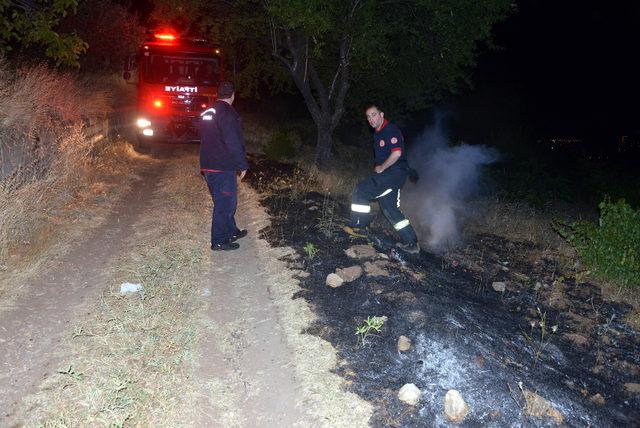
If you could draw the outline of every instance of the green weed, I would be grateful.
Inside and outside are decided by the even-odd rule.
[[[313,259],[319,251],[319,250],[314,244],[309,242],[305,245],[304,250],[309,260],[313,260]]]
[[[584,262],[594,275],[607,279],[613,280],[624,286],[635,285],[640,286],[640,211],[634,209],[622,199],[613,204],[607,196],[599,205],[600,211],[599,223],[595,224],[587,221],[582,221],[570,223],[559,221],[552,222],[554,229],[564,238],[573,245]]]
[[[373,316],[369,316],[362,324],[357,327],[355,333],[358,337],[360,343],[364,346],[367,337],[376,333],[379,333],[385,321],[384,317]]]

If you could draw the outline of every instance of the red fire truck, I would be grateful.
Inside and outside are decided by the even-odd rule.
[[[202,39],[192,38],[181,38],[169,30],[156,33],[143,44],[136,58],[138,78],[137,97],[137,117],[136,122],[139,139],[143,141],[187,142],[198,141],[197,124],[200,113],[215,101],[217,84],[223,77],[223,67],[220,49],[212,46]],[[125,78],[131,77],[129,72],[125,70]]]

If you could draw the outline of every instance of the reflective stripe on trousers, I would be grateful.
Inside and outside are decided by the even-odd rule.
[[[408,226],[409,226],[410,223],[408,219],[404,219],[394,224],[393,226],[396,231],[398,231]]]
[[[351,211],[361,213],[369,213],[371,212],[371,208],[370,205],[352,204],[351,207]]]

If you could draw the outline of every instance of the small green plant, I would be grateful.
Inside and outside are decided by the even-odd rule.
[[[355,333],[358,337],[360,343],[364,346],[366,338],[371,335],[380,332],[383,325],[386,319],[385,317],[369,316],[362,324],[357,327]]]
[[[550,331],[547,328],[546,312],[543,313],[540,308],[536,308],[537,313],[539,318],[539,322],[533,321],[530,322],[530,333],[523,333],[525,337],[534,347],[535,352],[534,357],[534,366],[542,355],[550,340],[552,335],[556,333],[559,325],[552,325]]]
[[[635,285],[640,286],[640,211],[634,209],[622,199],[613,204],[607,196],[599,205],[600,211],[600,218],[598,224],[586,221],[582,221],[570,223],[555,221],[552,226],[559,234],[575,247],[581,258],[593,274],[602,278],[614,280],[624,286]]]
[[[314,260],[313,259],[319,251],[319,249],[312,243],[309,242],[305,245],[304,250],[306,254],[309,259],[310,260]]]

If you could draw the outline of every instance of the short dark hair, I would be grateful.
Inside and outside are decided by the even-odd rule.
[[[365,103],[365,108],[364,110],[365,112],[372,108],[376,108],[377,110],[381,112],[382,111],[380,107],[377,104],[373,103],[367,103],[366,105]]]
[[[227,81],[223,81],[218,84],[217,91],[217,98],[220,99],[225,99],[229,98],[234,94],[235,90],[234,86],[231,82]]]

